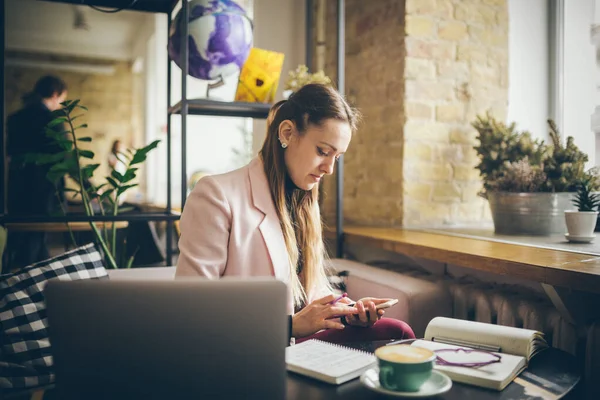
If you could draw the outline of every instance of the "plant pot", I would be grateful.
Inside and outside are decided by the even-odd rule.
[[[564,234],[566,230],[564,212],[574,207],[572,203],[575,193],[568,192],[556,193],[522,193],[500,192],[489,192],[486,196],[490,206],[496,234],[517,235],[546,236],[554,234]]]
[[[573,210],[565,211],[565,220],[569,236],[578,237],[589,237],[593,236],[598,214],[598,211],[588,211],[584,212]]]

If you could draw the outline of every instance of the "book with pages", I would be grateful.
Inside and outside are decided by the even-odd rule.
[[[541,332],[533,330],[441,317],[436,317],[429,322],[423,339],[414,341],[412,345],[426,348],[431,350],[452,349],[467,349],[483,350],[483,352],[446,351],[438,353],[438,357],[450,362],[450,366],[437,361],[435,368],[449,376],[454,381],[479,386],[495,390],[501,391],[518,376],[527,366],[530,360],[537,354],[548,346]],[[460,366],[454,364],[471,363],[475,364],[479,362],[486,365],[478,366]],[[484,359],[490,360],[490,357],[498,362],[486,364]]]

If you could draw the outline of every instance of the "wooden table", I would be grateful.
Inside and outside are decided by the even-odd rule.
[[[91,231],[92,229],[89,222],[69,222],[68,225],[64,222],[47,222],[43,223],[6,223],[5,227],[8,231],[21,232],[69,232],[69,228],[75,232]],[[123,229],[128,227],[128,221],[107,222],[103,221],[95,222],[97,228],[102,229],[106,228],[111,229],[114,223],[116,225],[116,229]]]
[[[573,390],[580,379],[580,373],[577,367],[575,357],[565,352],[551,348],[542,352],[532,359],[528,368],[502,391],[499,392],[454,382],[450,391],[445,394],[435,397],[435,399],[460,400],[472,399],[477,400],[552,400],[561,398]],[[358,379],[336,386],[319,381],[293,373],[288,373],[287,384],[287,400],[323,400],[328,399],[359,400],[391,399],[395,398],[373,392],[362,385]],[[385,345],[386,341],[379,342],[350,344],[350,346],[373,352],[378,347]]]
[[[93,232],[89,222],[41,222],[13,222],[4,224],[9,236],[11,232],[44,232],[48,234],[62,234],[64,237],[63,247],[64,251],[70,250],[71,241],[68,237],[71,231],[75,237],[76,242],[78,237],[86,232]],[[126,229],[129,225],[129,221],[118,221],[114,222],[108,221],[96,221],[94,225],[102,232],[103,229],[112,229],[113,225],[118,229]],[[12,249],[8,249],[8,253],[15,251]]]
[[[525,371],[503,390],[499,392],[454,382],[450,391],[433,399],[458,400],[553,400],[558,399],[573,391],[580,380],[580,373],[576,363],[575,357],[565,352],[550,348],[534,357]],[[333,385],[300,375],[288,371],[286,384],[287,388],[286,400],[328,400],[332,399],[349,400],[365,400],[388,399],[393,398],[373,392],[362,385],[358,378],[341,385]],[[4,394],[6,399],[23,400],[29,400],[33,398],[40,398],[58,400],[52,385],[48,387]],[[345,345],[372,352],[377,348],[386,344],[385,340],[374,342],[350,343]],[[249,392],[247,399],[254,399]]]

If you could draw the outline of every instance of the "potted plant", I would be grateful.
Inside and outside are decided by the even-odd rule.
[[[69,175],[76,183],[78,188],[65,188],[65,192],[72,193],[72,197],[81,199],[86,215],[91,216],[99,214],[104,216],[109,215],[116,216],[122,210],[119,206],[121,196],[130,189],[137,186],[135,182],[139,165],[145,162],[148,153],[157,147],[160,141],[156,140],[146,146],[136,149],[128,149],[119,156],[126,167],[123,173],[113,169],[110,176],[105,178],[106,182],[99,185],[94,184],[94,173],[100,164],[88,162],[83,164],[82,160],[93,160],[95,155],[92,151],[82,148],[82,144],[92,142],[92,137],[78,137],[78,131],[87,128],[87,124],[75,125],[84,114],[72,115],[76,111],[87,111],[87,108],[79,104],[79,100],[69,100],[61,104],[62,108],[53,112],[54,119],[47,124],[46,133],[50,138],[58,144],[62,151],[52,154],[26,154],[24,161],[40,165],[45,164],[51,165],[46,177],[56,185],[59,179]],[[123,267],[128,268],[133,264],[133,255],[128,259],[123,259],[124,249],[119,253],[116,224],[102,224],[103,228],[99,228],[95,222],[89,222],[92,231],[103,252],[107,265],[113,268]],[[69,229],[71,238],[76,245],[73,234]],[[66,211],[63,207],[60,212],[66,216]]]
[[[594,231],[598,214],[597,210],[600,205],[600,195],[592,192],[597,186],[596,177],[590,173],[578,183],[576,195],[572,203],[576,206],[576,210],[565,210],[565,219],[568,233],[564,236],[571,242],[585,243],[590,242],[595,238]]]
[[[481,194],[489,202],[496,233],[503,234],[543,235],[562,234],[566,231],[564,211],[569,208],[576,192],[577,185],[585,175],[584,167],[589,157],[577,148],[572,137],[568,137],[564,146],[561,142],[560,134],[553,120],[548,120],[551,141],[548,145],[540,140],[534,140],[529,132],[518,132],[514,123],[507,125],[494,119],[488,112],[485,116],[478,116],[476,121],[472,124],[478,133],[479,145],[475,146],[479,159],[477,167],[483,179],[483,190]]]

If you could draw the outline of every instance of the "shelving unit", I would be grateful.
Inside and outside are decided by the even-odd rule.
[[[172,154],[172,144],[171,119],[173,115],[181,115],[181,209],[183,209],[187,195],[187,116],[213,116],[263,119],[267,117],[271,104],[236,102],[225,102],[206,99],[189,99],[187,92],[187,83],[189,67],[187,62],[182,64],[181,87],[181,99],[171,106],[171,72],[172,62],[168,58],[167,75],[167,101],[168,107],[167,132],[167,203],[164,213],[139,213],[134,215],[104,216],[73,216],[59,217],[37,216],[12,216],[7,214],[5,201],[6,183],[4,174],[0,174],[0,223],[11,222],[60,222],[83,221],[137,221],[142,220],[167,221],[166,242],[166,266],[172,265],[173,222],[179,219],[179,213],[173,212],[172,203],[172,178],[171,174]],[[166,14],[170,27],[175,7],[182,2],[181,13],[183,24],[181,46],[181,58],[188,60],[188,42],[189,26],[188,22],[189,4],[184,0],[138,0],[130,6],[122,9]],[[336,252],[338,257],[343,256],[343,212],[342,208],[343,188],[343,158],[340,158],[336,176]],[[339,92],[344,93],[344,0],[337,0],[338,12],[338,40],[337,44],[338,64],[337,84]],[[38,0],[118,9],[124,7],[125,0]],[[306,22],[306,51],[307,65],[312,65],[312,36],[311,36],[313,0],[306,0],[307,17]],[[4,95],[2,98],[3,119],[2,127],[2,140],[0,144],[1,165],[6,166],[5,133],[4,127],[5,113]],[[0,67],[1,84],[4,88],[4,61]],[[4,27],[1,34],[2,52],[4,58]],[[0,0],[2,11],[2,20],[4,23],[4,0]]]
[[[206,99],[191,99],[187,101],[188,107],[188,115],[204,115],[230,117],[267,118],[271,104],[236,102],[225,102]],[[181,114],[182,102],[179,102],[169,108],[169,114]]]

